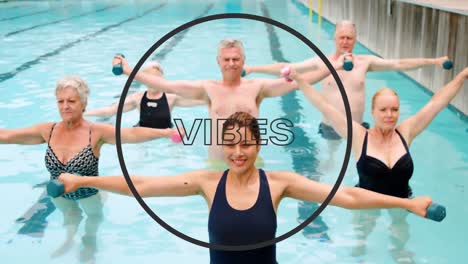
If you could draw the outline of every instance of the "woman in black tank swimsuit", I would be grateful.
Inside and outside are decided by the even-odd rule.
[[[208,230],[210,243],[221,245],[245,245],[268,241],[275,237],[277,225],[276,214],[280,201],[286,197],[322,203],[331,190],[332,186],[316,182],[296,173],[284,171],[265,171],[254,166],[260,147],[260,130],[256,119],[248,113],[238,112],[230,116],[223,126],[223,156],[230,168],[225,171],[196,171],[173,176],[150,177],[138,176],[132,176],[132,181],[141,197],[202,195],[207,202],[209,211]],[[401,207],[412,211],[421,216],[425,216],[427,207],[432,203],[429,197],[423,197],[412,199],[399,198],[380,194],[355,187],[345,187],[339,189],[330,204],[351,209],[366,208],[382,208]],[[271,264],[276,263],[276,250],[275,245],[247,251],[228,251],[210,250],[210,263],[222,264],[239,263],[260,263]],[[64,184],[66,192],[71,192],[81,187],[93,187],[132,196],[124,177],[79,177],[66,173],[58,177]]]
[[[41,123],[28,128],[8,130],[0,129],[0,143],[15,144],[40,144],[47,143],[47,148],[45,156],[45,165],[50,174],[50,179],[55,179],[62,173],[73,173],[84,176],[90,175],[99,176],[98,167],[99,156],[102,145],[106,143],[115,144],[115,128],[111,125],[99,123],[91,123],[83,118],[83,113],[86,107],[89,91],[87,84],[80,78],[76,76],[68,76],[58,81],[55,92],[59,111],[62,121],[55,123]],[[81,252],[83,261],[93,257],[97,229],[102,219],[102,197],[96,188],[80,188],[53,200],[54,204],[63,214],[65,226],[67,230],[67,238],[61,247],[51,255],[55,256],[63,254],[72,244],[73,238],[81,221],[83,211],[87,214],[85,232],[83,239],[84,250]],[[122,143],[137,143],[161,137],[170,137],[177,132],[173,129],[124,128],[120,130]]]
[[[188,99],[172,94],[164,93],[152,87],[147,86],[146,91],[136,92],[126,97],[123,108],[123,113],[136,109],[138,109],[140,113],[138,123],[134,126],[139,126],[151,128],[172,128],[173,126],[171,115],[172,110],[175,106],[182,107],[187,107],[207,104],[205,101]],[[90,116],[109,117],[117,114],[118,106],[118,102],[110,106],[91,110],[85,112],[84,116]],[[151,61],[146,64],[143,72],[163,77],[163,70],[160,64],[155,61]]]
[[[409,152],[409,147],[414,138],[421,133],[424,129],[444,107],[446,107],[461,89],[468,75],[468,67],[461,71],[453,80],[436,92],[430,101],[417,113],[397,125],[400,105],[398,95],[392,90],[388,88],[381,89],[372,98],[372,115],[374,119],[375,126],[368,129],[353,121],[352,126],[353,131],[352,146],[354,157],[358,159],[356,164],[359,177],[358,187],[388,195],[405,198],[413,196],[409,183],[414,169],[413,161]],[[345,116],[330,103],[316,90],[303,80],[296,72],[292,71],[288,78],[295,79],[308,100],[329,120],[337,132],[343,137],[347,137],[347,124]],[[398,233],[402,233],[400,241],[393,236],[391,240],[398,243],[395,252],[405,244],[408,239],[408,226],[406,222],[406,211],[390,211],[393,221],[391,230],[399,229]],[[365,227],[364,237],[366,237],[375,224],[376,217],[366,214],[359,221],[359,225]],[[400,258],[400,253],[396,253],[395,258]],[[358,255],[363,252],[353,252]],[[364,219],[371,220],[365,223]]]

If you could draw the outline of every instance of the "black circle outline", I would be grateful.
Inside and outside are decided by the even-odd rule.
[[[329,203],[337,191],[344,177],[350,158],[352,139],[352,122],[349,102],[345,90],[337,73],[327,58],[313,43],[300,33],[290,27],[270,18],[256,15],[239,13],[221,13],[195,19],[176,28],[165,35],[156,42],[142,57],[138,62],[128,78],[119,101],[115,127],[116,141],[116,147],[120,165],[126,181],[134,197],[147,213],[160,225],[173,234],[180,238],[197,245],[215,250],[236,251],[251,250],[272,245],[290,237],[300,231],[313,221],[325,208]],[[295,228],[280,236],[270,240],[253,244],[233,246],[214,244],[195,239],[173,228],[156,215],[148,206],[141,197],[135,188],[130,178],[124,161],[121,143],[121,119],[124,101],[133,80],[136,74],[148,57],[161,45],[176,34],[191,27],[208,21],[231,18],[240,19],[249,19],[271,24],[284,30],[295,36],[312,49],[322,60],[330,71],[338,85],[344,104],[346,112],[347,128],[348,133],[345,157],[338,178],[329,194],[324,201],[311,216]]]

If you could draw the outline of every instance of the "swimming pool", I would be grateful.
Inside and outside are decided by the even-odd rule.
[[[0,44],[0,128],[24,127],[40,122],[59,120],[53,92],[56,80],[66,74],[80,74],[92,88],[88,109],[112,104],[120,94],[126,78],[112,76],[110,62],[116,52],[123,52],[133,65],[147,49],[162,36],[176,27],[200,16],[226,12],[239,12],[268,16],[292,27],[307,36],[326,54],[333,52],[332,25],[324,22],[319,30],[317,23],[309,23],[306,9],[296,2],[260,1],[134,1],[130,4],[122,1],[80,1],[14,1],[0,4],[0,33],[2,37]],[[403,250],[397,247],[390,236],[390,218],[384,210],[372,234],[367,238],[367,252],[358,258],[352,255],[354,248],[364,242],[355,237],[356,227],[352,225],[353,212],[329,207],[322,213],[315,229],[311,227],[277,245],[278,263],[395,263],[412,259],[418,263],[457,263],[456,259],[468,258],[463,242],[468,230],[464,224],[468,214],[468,207],[461,202],[467,200],[468,143],[466,139],[468,124],[445,108],[425,131],[412,144],[411,149],[416,168],[411,183],[416,195],[429,195],[448,208],[448,217],[440,224],[411,215],[407,217],[410,227],[410,237]],[[48,215],[45,224],[41,215],[47,215],[48,203],[41,203],[45,208],[24,223],[15,223],[42,195],[43,187],[32,187],[47,180],[49,176],[43,164],[45,145],[35,146],[2,145],[0,153],[0,189],[2,196],[0,226],[0,253],[4,263],[79,263],[78,253],[83,247],[80,238],[83,232],[83,223],[76,237],[76,244],[64,255],[53,259],[49,257],[65,238],[61,214],[55,211]],[[217,79],[220,75],[215,59],[218,40],[227,37],[239,38],[244,42],[248,64],[263,64],[278,60],[298,61],[314,55],[306,46],[288,33],[254,21],[230,19],[204,23],[179,34],[156,51],[169,79]],[[96,263],[161,262],[188,263],[208,263],[208,249],[193,245],[174,236],[155,223],[132,198],[109,194],[105,206],[105,219],[99,230],[96,254]],[[269,170],[293,170],[311,176],[322,173],[322,181],[335,182],[339,167],[322,172],[318,163],[326,157],[326,143],[315,133],[321,116],[298,92],[280,98],[265,100],[260,108],[260,116],[269,118],[286,117],[295,121],[296,143],[288,147],[269,146],[260,152]],[[169,175],[189,170],[205,168],[207,149],[199,144],[191,147],[175,146],[164,139],[147,143],[123,146],[126,164],[130,174]],[[202,198],[146,198],[147,202],[160,217],[175,228],[198,239],[207,241],[207,209]],[[401,96],[401,119],[414,114],[430,97],[422,88],[398,73],[369,73],[367,83],[367,103],[374,91],[383,86],[393,87]],[[278,210],[278,236],[298,225],[298,219],[314,212],[295,200],[285,200]],[[114,146],[107,146],[101,150],[100,175],[121,175]],[[207,117],[206,106],[192,108],[178,108],[173,115],[188,120]],[[351,162],[344,180],[344,185],[353,185],[358,181],[353,162]],[[137,118],[137,112],[123,115],[123,126],[132,126]],[[328,227],[325,238],[313,234],[314,230],[324,231],[324,222]],[[370,53],[363,46],[357,45],[355,53]],[[336,160],[344,158],[344,143]],[[366,110],[365,119],[371,120],[370,112]],[[391,254],[402,255],[395,261]],[[140,89],[136,83],[131,90]]]

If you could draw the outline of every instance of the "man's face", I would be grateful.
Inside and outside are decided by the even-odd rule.
[[[351,53],[354,47],[356,41],[356,37],[354,27],[350,25],[345,25],[337,28],[335,34],[335,40],[336,50],[340,53]]]
[[[217,58],[218,64],[224,77],[240,77],[244,64],[244,58],[241,52],[241,49],[237,47],[230,47],[221,49]]]

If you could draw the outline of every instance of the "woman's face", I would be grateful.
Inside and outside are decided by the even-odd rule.
[[[253,167],[259,151],[260,149],[260,145],[257,145],[256,141],[252,133],[249,128],[236,126],[232,129],[227,129],[223,135],[223,152],[225,160],[229,167],[231,171],[237,173],[241,174],[246,172]]]
[[[375,127],[385,130],[394,129],[398,120],[399,116],[399,99],[397,95],[389,93],[384,93],[379,95],[375,98],[374,107],[372,110],[372,114],[374,118],[375,123]]]
[[[76,89],[68,87],[58,90],[56,94],[57,103],[59,112],[62,119],[65,122],[75,121],[82,118],[83,112],[86,106],[82,101]]]

